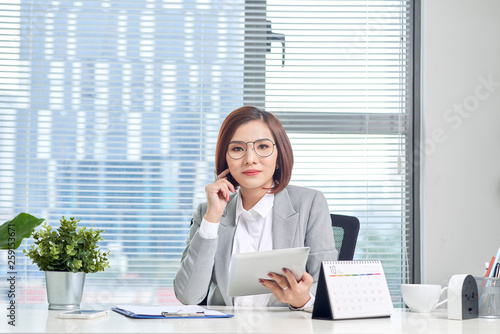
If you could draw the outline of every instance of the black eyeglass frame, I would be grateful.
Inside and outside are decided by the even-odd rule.
[[[276,143],[273,143],[271,139],[265,138],[261,139],[259,139],[255,141],[250,141],[246,142],[242,141],[233,141],[228,144],[226,148],[226,151],[230,158],[234,160],[238,160],[244,158],[246,155],[248,151],[248,143],[252,143],[253,144],[252,149],[256,155],[262,158],[265,158],[271,156],[274,152],[274,148],[276,145]],[[261,141],[268,141],[272,143],[272,150],[270,154],[263,156],[257,153],[255,149],[255,143]],[[246,147],[245,152],[242,157],[236,158],[232,157],[229,151],[229,146],[234,143],[238,143],[245,144]]]

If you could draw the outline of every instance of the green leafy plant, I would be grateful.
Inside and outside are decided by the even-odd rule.
[[[77,228],[77,223],[80,221],[73,218],[67,221],[63,215],[60,226],[55,232],[50,225],[44,223],[39,231],[32,234],[35,241],[28,251],[23,250],[42,271],[63,271],[93,273],[103,271],[109,264],[107,257],[110,252],[103,252],[99,249],[98,242],[103,239],[100,235],[104,230],[93,230],[92,228],[88,230],[84,227]]]
[[[6,222],[0,226],[0,249],[17,249],[20,245],[23,239],[29,237],[33,231],[35,227],[41,224],[45,219],[41,218],[37,218],[29,214],[25,213],[19,213],[15,218],[11,220]]]

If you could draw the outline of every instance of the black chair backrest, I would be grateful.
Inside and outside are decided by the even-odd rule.
[[[339,254],[338,260],[352,260],[354,256],[360,225],[358,218],[352,216],[348,216],[335,214],[330,214],[332,222],[332,226],[334,234],[335,246]]]

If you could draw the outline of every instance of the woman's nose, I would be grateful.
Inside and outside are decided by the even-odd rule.
[[[255,161],[258,158],[253,148],[253,143],[251,147],[249,142],[247,145],[247,151],[245,157],[245,162],[251,163]]]

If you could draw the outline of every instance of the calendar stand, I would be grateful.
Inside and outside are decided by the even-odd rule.
[[[320,269],[320,273],[312,317],[314,319],[332,320],[343,319],[367,318],[380,317],[387,317],[391,315],[393,311],[393,306],[382,266],[380,261],[371,261],[323,261]]]

